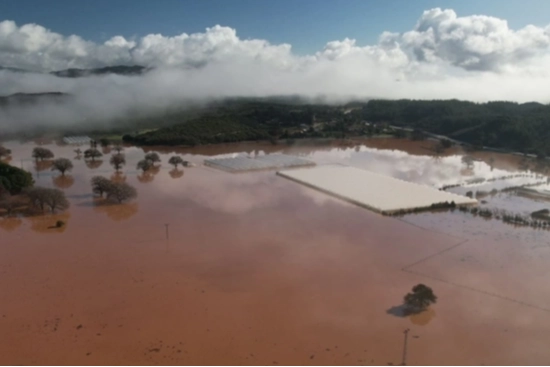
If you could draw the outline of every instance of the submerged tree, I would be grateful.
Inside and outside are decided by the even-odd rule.
[[[111,143],[109,139],[105,138],[101,138],[100,141],[100,143],[102,147],[106,147],[110,146]]]
[[[174,166],[174,168],[177,168],[179,164],[183,165],[184,164],[184,160],[179,156],[173,156],[169,159],[168,163]]]
[[[67,209],[69,207],[69,203],[65,196],[64,192],[62,190],[50,188],[38,187],[34,187],[26,190],[27,197],[29,198],[31,205],[43,211],[48,207],[52,213],[58,210],[62,211]]]
[[[117,172],[122,168],[122,166],[126,164],[125,156],[122,154],[118,153],[110,157],[110,164],[114,167]]]
[[[93,193],[98,195],[103,196],[103,193],[107,192],[112,183],[110,180],[102,176],[93,176],[91,180],[91,184]]]
[[[147,159],[143,159],[138,162],[136,168],[145,172],[152,168],[153,166],[153,162]]]
[[[91,148],[84,151],[84,158],[86,159],[91,158],[93,162],[96,158],[100,158],[103,154],[98,150],[95,148]]]
[[[32,156],[33,158],[38,161],[39,160],[50,159],[54,157],[54,155],[52,151],[46,148],[40,147],[36,147],[33,149]]]
[[[56,170],[58,171],[64,176],[66,171],[68,171],[72,170],[73,166],[72,162],[69,159],[65,158],[58,158],[53,161],[52,166],[52,170]]]
[[[424,311],[431,304],[437,302],[437,296],[433,292],[431,288],[423,284],[418,284],[412,288],[412,293],[408,293],[404,298],[404,304],[406,308],[409,313],[418,313]]]
[[[119,203],[133,199],[137,197],[137,190],[132,186],[124,182],[114,182],[108,187],[107,194],[107,199],[115,201]]]
[[[113,149],[114,150],[119,154],[125,149],[119,144],[118,144],[114,146]]]
[[[161,160],[159,156],[156,152],[150,152],[152,153],[147,153],[144,158],[144,159],[149,161],[153,163],[153,164],[156,163],[161,162]]]

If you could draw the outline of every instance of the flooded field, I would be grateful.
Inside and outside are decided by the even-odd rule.
[[[106,155],[97,163],[74,159],[74,170],[63,179],[43,163],[38,168],[30,158],[34,143],[6,143],[13,152],[11,164],[29,169],[38,185],[64,189],[72,206],[68,211],[52,216],[0,218],[0,330],[0,364],[153,364],[336,365],[402,364],[546,364],[550,358],[546,342],[550,336],[549,231],[514,226],[456,211],[410,215],[394,218],[382,216],[306,188],[268,172],[232,174],[201,166],[205,158],[276,152],[301,155],[318,163],[343,163],[435,187],[464,181],[473,175],[464,171],[459,148],[441,157],[430,156],[432,142],[408,142],[389,139],[373,139],[365,142],[298,147],[248,144],[204,147],[190,149],[146,148],[161,154],[162,167],[145,176],[134,169],[145,153],[141,148],[126,147],[127,166],[117,176]],[[94,174],[128,182],[138,189],[138,200],[124,205],[104,205],[92,196],[89,180]],[[421,315],[403,317],[398,311],[403,297],[418,282],[432,286],[439,302]],[[473,176],[491,177],[520,170],[518,157],[480,154]],[[488,197],[482,206],[516,208],[525,213],[549,207],[550,203],[534,201],[507,192]],[[175,151],[198,166],[175,170],[166,163]],[[46,144],[59,157],[75,158],[74,147]],[[68,223],[64,228],[49,228],[59,219]],[[484,164],[492,157],[493,169]]]

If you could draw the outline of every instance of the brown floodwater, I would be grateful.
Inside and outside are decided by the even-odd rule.
[[[0,219],[0,343],[0,364],[169,364],[320,365],[413,364],[546,364],[550,358],[546,342],[550,336],[549,232],[525,228],[516,230],[497,221],[484,221],[461,212],[431,213],[395,218],[384,217],[297,185],[270,172],[233,175],[199,165],[205,157],[215,154],[262,154],[269,152],[299,153],[319,162],[344,162],[425,183],[456,180],[460,174],[460,158],[438,161],[397,151],[399,142],[392,142],[382,152],[372,151],[373,146],[279,147],[233,145],[227,152],[214,147],[175,150],[200,166],[175,170],[167,162],[174,149],[151,149],[161,153],[162,167],[145,175],[134,169],[144,153],[140,148],[126,147],[127,166],[117,175],[105,155],[99,165],[75,159],[73,171],[60,180],[58,173],[37,169],[30,157],[34,144],[6,144],[13,152],[12,164],[29,169],[40,186],[62,187],[72,205],[67,212],[55,215]],[[137,201],[121,205],[108,204],[92,195],[88,180],[97,174],[134,184],[139,194]],[[420,281],[431,286],[439,298],[437,304],[423,314],[405,317],[398,311],[404,294]],[[74,157],[74,147],[50,146],[57,157]],[[406,148],[414,155],[428,142],[415,142]],[[52,228],[58,219],[67,223],[63,228]]]

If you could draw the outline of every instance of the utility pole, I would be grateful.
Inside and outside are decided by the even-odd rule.
[[[408,328],[404,330],[404,343],[402,360],[402,364],[403,366],[406,365],[407,350],[407,346],[408,334],[410,330],[409,328]]]

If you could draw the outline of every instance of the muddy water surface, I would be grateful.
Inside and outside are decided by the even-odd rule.
[[[546,256],[522,245],[529,238],[528,246],[548,243],[547,231],[536,237],[508,237],[500,248],[493,234],[513,233],[503,225],[494,230],[458,213],[430,214],[399,219],[383,217],[299,186],[269,172],[233,175],[200,166],[176,172],[166,164],[171,150],[162,150],[163,167],[145,176],[133,169],[144,152],[138,148],[126,148],[128,164],[116,178],[136,186],[140,198],[131,204],[106,205],[90,194],[89,179],[94,175],[114,176],[107,158],[92,164],[75,159],[73,172],[64,180],[42,166],[37,170],[29,157],[34,144],[7,144],[14,153],[12,163],[30,169],[39,185],[64,189],[72,205],[66,213],[44,217],[0,219],[0,329],[0,364],[312,364],[316,365],[337,364],[421,364],[539,364],[548,362],[550,353],[546,345],[550,328],[550,302],[543,264]],[[301,153],[321,162],[344,162],[430,182],[454,179],[460,168],[451,160],[445,164],[445,173],[431,171],[429,158],[418,157],[390,172],[387,152],[374,153],[360,147],[304,148]],[[430,311],[415,317],[403,317],[397,312],[404,294],[421,281],[433,287],[440,300]],[[48,145],[57,156],[74,157],[73,148]],[[207,153],[181,150],[185,158],[199,164]],[[514,280],[511,293],[500,277],[514,268],[506,280]],[[49,229],[59,218],[68,224],[63,229]],[[249,153],[248,149],[235,148],[226,154]],[[404,329],[409,329],[407,347],[404,351]],[[260,145],[252,150],[262,154],[268,149]],[[521,287],[527,282],[533,282],[533,287]]]

